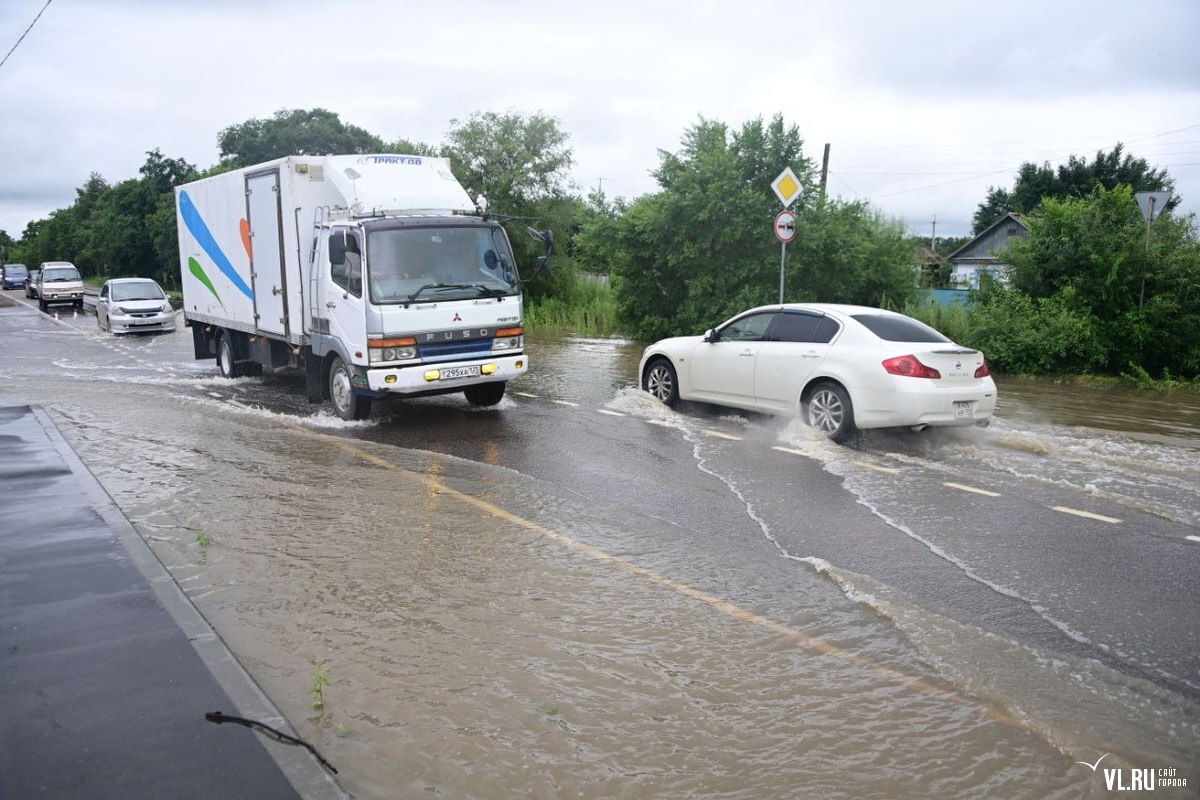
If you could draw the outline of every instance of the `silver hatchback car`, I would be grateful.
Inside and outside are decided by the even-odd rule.
[[[119,278],[104,282],[96,303],[96,314],[98,326],[115,334],[139,332],[172,331],[176,330],[176,314],[163,290],[154,280],[143,278]]]

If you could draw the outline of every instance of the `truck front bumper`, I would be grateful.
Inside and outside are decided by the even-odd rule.
[[[500,381],[509,381],[526,373],[528,366],[528,357],[522,354],[499,357],[396,367],[366,369],[368,387],[371,391],[404,394],[434,393],[459,391],[474,385]]]

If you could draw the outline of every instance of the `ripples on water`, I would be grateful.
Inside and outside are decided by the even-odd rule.
[[[893,679],[889,673],[741,623],[617,563],[604,561],[457,500],[453,491],[498,500],[532,522],[578,541],[622,552],[654,551],[642,539],[654,539],[661,570],[689,559],[678,532],[647,518],[635,530],[607,520],[605,512],[510,470],[365,442],[360,447],[397,468],[391,471],[278,422],[296,422],[319,432],[357,433],[374,422],[345,424],[327,414],[281,415],[219,403],[186,373],[99,384],[86,363],[45,384],[40,401],[67,424],[68,437],[153,545],[181,584],[276,702],[342,771],[342,782],[358,796],[543,797],[1076,796],[1102,793],[1064,757],[1021,728],[993,719],[976,702],[947,699],[951,687],[928,675],[926,689]],[[893,624],[954,685],[985,698],[1033,693],[1054,709],[1066,709],[1075,693],[1112,692],[1086,675],[1092,664],[1039,663],[1059,680],[1027,685],[1040,656],[1005,640],[934,616],[867,579],[812,560],[796,570],[795,591],[809,612],[787,620],[807,637],[874,653],[910,676],[922,669],[885,628]],[[627,389],[639,350],[626,343],[585,341],[534,348],[545,368],[527,384],[538,392],[585,400],[668,423],[700,445],[688,420]],[[1045,460],[1045,451],[1071,453],[1071,437],[1015,415],[982,438],[907,457],[988,464],[998,450]],[[784,443],[832,466],[847,453],[808,431],[791,429]],[[317,664],[332,678],[323,715],[311,711],[307,691]],[[1068,752],[1072,743],[1054,739],[1065,722],[1051,713],[1021,720]],[[1181,457],[1160,482],[1182,492],[1187,466]],[[1160,709],[1131,703],[1129,726],[1135,731]],[[827,575],[854,603],[838,603],[824,588]],[[1082,453],[1097,475],[1111,471],[1095,454]],[[1116,439],[1110,461],[1135,464]],[[112,458],[114,440],[137,458]],[[975,665],[963,661],[962,652],[986,653]],[[195,538],[202,531],[213,543],[204,549]],[[1061,479],[1078,480],[1066,465]]]

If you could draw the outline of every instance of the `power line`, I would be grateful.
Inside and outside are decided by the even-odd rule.
[[[21,36],[0,62],[0,67],[2,67],[36,24],[46,9],[53,0],[46,0],[45,4]]]

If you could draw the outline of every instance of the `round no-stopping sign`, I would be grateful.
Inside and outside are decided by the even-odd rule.
[[[783,243],[787,243],[793,240],[796,235],[796,214],[791,211],[785,210],[780,212],[775,216],[774,223],[774,231],[778,240]]]

